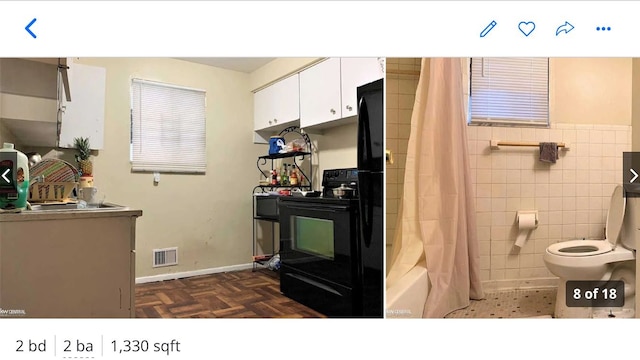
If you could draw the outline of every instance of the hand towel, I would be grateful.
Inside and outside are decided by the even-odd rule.
[[[558,158],[558,147],[557,143],[553,142],[540,142],[540,155],[539,160],[543,162],[555,163]]]

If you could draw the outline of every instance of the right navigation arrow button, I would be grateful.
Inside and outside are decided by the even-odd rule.
[[[637,179],[639,175],[638,174],[634,169],[630,169],[630,172],[634,175],[632,179],[631,178],[630,183],[632,183]]]

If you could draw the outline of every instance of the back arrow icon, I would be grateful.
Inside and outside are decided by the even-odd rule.
[[[568,33],[569,32],[574,29],[574,26],[568,22],[566,20],[565,23],[557,28],[556,32],[556,36],[557,36],[562,32]]]
[[[34,34],[30,29],[31,26],[36,22],[37,18],[34,18],[25,28],[25,30],[34,38],[36,38],[35,32]]]
[[[636,172],[632,169],[630,169],[630,172],[634,175],[632,179],[631,178],[630,183],[633,183],[638,177],[639,176],[637,172]]]
[[[6,171],[1,175],[4,180],[8,183],[12,183],[11,182],[6,176],[10,171],[10,169],[6,169]]]

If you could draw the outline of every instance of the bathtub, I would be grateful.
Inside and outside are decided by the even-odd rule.
[[[420,264],[416,266],[386,290],[386,318],[422,318],[424,307],[426,301],[430,286],[427,274],[427,270],[425,264]]]

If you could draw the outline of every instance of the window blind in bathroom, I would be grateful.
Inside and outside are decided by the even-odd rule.
[[[173,172],[188,173],[204,173],[206,169],[206,132],[206,94],[204,90],[193,89],[167,84],[137,79],[133,79],[131,87],[131,162],[133,171]]]
[[[470,93],[470,117],[471,123],[498,123],[528,125],[549,125],[549,83],[548,79],[549,67],[548,58],[471,58]]]

